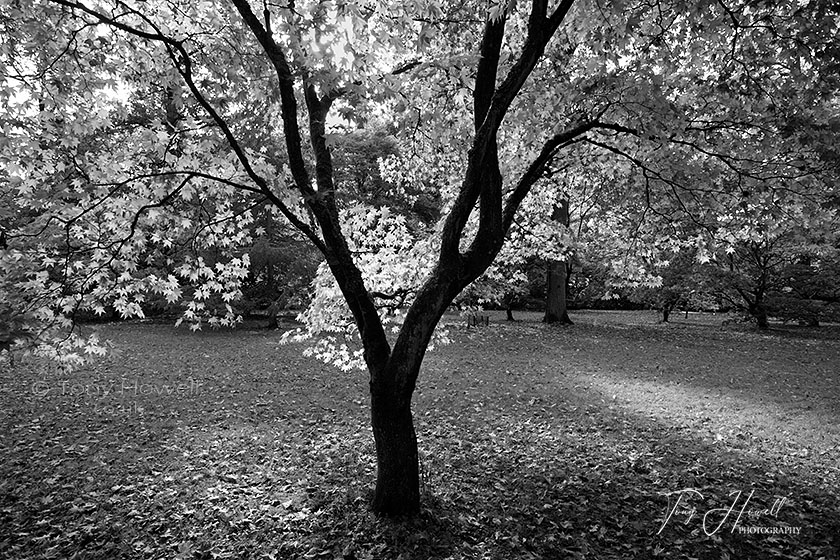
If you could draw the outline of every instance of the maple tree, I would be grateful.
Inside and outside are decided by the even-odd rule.
[[[721,221],[733,221],[739,225],[722,228],[711,245],[715,250],[707,258],[701,274],[707,284],[706,289],[737,309],[745,311],[761,330],[769,328],[769,315],[773,310],[771,301],[787,300],[787,304],[778,310],[788,317],[810,316],[812,322],[817,322],[820,314],[813,305],[810,313],[804,308],[796,312],[794,299],[799,299],[799,307],[807,306],[806,300],[822,299],[831,302],[834,283],[823,276],[826,272],[830,275],[838,253],[838,215],[829,209],[801,203],[797,205],[774,204],[766,206],[746,205],[720,217]]]
[[[824,321],[840,322],[840,267],[836,255],[816,258],[812,255],[802,254],[782,268],[779,272],[781,286],[768,296],[768,308],[772,315],[785,321],[795,320],[801,324],[816,327]]]
[[[571,146],[586,145],[623,171],[634,169],[633,203],[663,217],[704,205],[703,189],[715,190],[715,208],[726,207],[731,190],[768,190],[767,178],[817,177],[809,162],[817,159],[827,168],[836,164],[821,148],[836,132],[836,80],[836,9],[825,2],[746,4],[672,2],[666,11],[641,3],[582,1],[471,4],[310,1],[297,3],[17,0],[2,5],[3,44],[3,203],[0,224],[9,247],[0,256],[5,314],[51,343],[40,347],[69,362],[103,350],[96,340],[64,336],[78,310],[102,311],[109,304],[124,316],[139,316],[149,293],[183,305],[183,320],[193,325],[231,325],[237,322],[235,303],[252,264],[244,250],[263,234],[255,213],[265,207],[294,228],[325,256],[304,335],[318,337],[312,352],[345,367],[363,363],[370,375],[371,417],[378,467],[373,510],[390,515],[419,510],[418,450],[410,404],[425,352],[433,341],[446,339],[436,328],[448,305],[493,263],[531,191]],[[413,223],[387,206],[341,196],[341,186],[354,178],[336,173],[331,118],[357,124],[391,119],[402,149],[383,160],[381,173],[409,197],[431,192],[442,202],[441,219],[434,227]]]
[[[669,323],[671,312],[681,305],[687,309],[691,307],[713,307],[713,299],[705,292],[703,284],[698,278],[697,268],[698,264],[692,251],[683,251],[668,255],[671,260],[661,261],[651,268],[651,273],[656,275],[658,280],[655,286],[643,283],[635,286],[628,291],[628,297],[631,301],[643,303],[662,312],[662,323]]]

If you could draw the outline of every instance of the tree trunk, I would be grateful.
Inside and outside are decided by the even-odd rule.
[[[271,329],[279,329],[278,316],[280,312],[286,306],[286,298],[284,297],[283,290],[280,290],[280,295],[271,303],[267,309],[268,319],[268,324],[266,328]]]
[[[377,456],[377,480],[372,506],[374,512],[386,515],[414,515],[420,510],[418,448],[410,404],[400,405],[395,404],[396,399],[372,394],[372,401],[371,417]]]
[[[420,487],[417,439],[411,411],[411,401],[424,356],[435,327],[458,291],[473,279],[457,280],[457,270],[436,270],[417,294],[417,298],[408,311],[401,331],[388,358],[382,362],[367,361],[370,373],[371,419],[377,456],[377,479],[372,508],[375,513],[388,516],[411,515],[418,513],[420,508]]]
[[[746,297],[743,298],[747,300],[747,312],[754,321],[759,331],[765,331],[770,328],[770,324],[767,319],[767,310],[760,296],[758,296],[751,300]]]
[[[662,309],[663,317],[662,322],[665,323],[669,323],[669,318],[671,310],[669,306],[665,305]]]
[[[574,324],[568,316],[566,297],[566,263],[561,261],[550,261],[547,266],[547,287],[546,310],[543,322],[548,323]]]
[[[516,298],[515,293],[506,293],[503,299],[503,303],[506,313],[506,317],[507,321],[515,321],[512,311],[512,305]]]
[[[569,269],[566,261],[550,261],[547,266],[547,278],[546,283],[547,287],[546,310],[543,322],[550,323],[573,324],[568,315],[566,297]],[[569,226],[569,202],[567,198],[560,198],[553,208],[551,219],[558,222],[567,227]]]
[[[769,323],[765,306],[762,302],[757,302],[750,305],[748,310],[750,314],[756,322],[758,330],[769,330]]]

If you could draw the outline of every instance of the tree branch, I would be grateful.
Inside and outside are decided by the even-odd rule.
[[[479,51],[479,58],[473,95],[474,105],[474,123],[476,132],[480,127],[486,116],[495,93],[497,74],[501,48],[505,32],[505,17],[495,20],[487,19]]]
[[[473,258],[491,258],[503,241],[504,235],[501,195],[501,179],[495,177],[494,168],[498,167],[496,151],[496,135],[504,117],[514,99],[542,56],[548,42],[561,23],[572,4],[573,0],[564,0],[549,19],[544,16],[548,6],[543,0],[534,0],[529,18],[527,37],[519,57],[500,85],[495,90],[487,107],[486,95],[495,85],[495,78],[498,54],[496,41],[500,41],[503,34],[503,23],[486,25],[481,45],[482,55],[479,64],[483,81],[477,82],[474,103],[476,116],[482,116],[470,151],[465,178],[451,211],[444,224],[441,241],[440,265],[463,265],[459,248],[463,230],[475,204],[481,196],[481,224],[480,241],[471,248]]]
[[[143,14],[132,10],[133,14],[141,18],[154,32],[149,32],[121,22],[115,17],[109,17],[76,1],[66,0],[49,0],[60,5],[81,11],[93,17],[100,22],[140,38],[162,43],[165,47],[176,69],[182,77],[191,93],[199,104],[211,118],[220,130],[247,174],[256,185],[261,193],[280,209],[281,213],[313,242],[319,249],[323,250],[323,243],[314,231],[294,214],[270,189],[266,180],[254,170],[247,155],[226,122],[199,90],[193,79],[192,61],[182,41],[177,40],[164,34],[150,19]],[[298,182],[298,188],[306,194]],[[259,20],[255,21],[262,30]],[[295,116],[295,132],[297,126]],[[290,150],[290,161],[292,155]]]
[[[597,120],[578,125],[557,134],[546,141],[539,154],[529,166],[516,185],[506,201],[503,213],[503,226],[505,233],[509,230],[518,209],[532,187],[542,175],[546,167],[556,155],[558,151],[579,140],[579,138],[598,125]]]
[[[251,9],[248,0],[231,0],[239,12],[245,23],[255,36],[274,67],[278,78],[285,135],[291,170],[299,190],[304,194],[304,199],[319,224],[324,240],[321,249],[358,326],[365,347],[365,360],[374,379],[382,370],[391,352],[390,346],[373,300],[365,287],[362,275],[352,258],[347,242],[341,230],[335,199],[331,156],[326,145],[325,122],[332,101],[337,93],[333,92],[320,100],[314,85],[304,74],[303,86],[305,101],[308,109],[310,140],[316,157],[315,176],[318,192],[312,189],[303,157],[301,140],[297,117],[297,106],[294,89],[294,80],[285,55]]]
[[[303,193],[305,198],[314,198],[315,194],[311,187],[309,178],[303,156],[301,139],[297,114],[297,102],[294,90],[294,79],[286,57],[269,32],[263,26],[259,19],[252,11],[248,0],[231,0],[239,12],[244,22],[258,41],[275,69],[280,95],[283,126],[290,168],[298,189]]]

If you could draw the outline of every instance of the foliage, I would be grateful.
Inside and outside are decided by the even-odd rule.
[[[428,256],[433,250],[427,243],[418,243],[404,215],[392,213],[388,207],[378,208],[359,203],[342,211],[342,228],[346,233],[350,250],[353,255],[355,264],[365,275],[367,289],[375,299],[382,324],[396,332],[404,317],[404,309],[413,299],[422,282],[433,265]],[[318,268],[312,287],[313,297],[307,308],[298,316],[306,327],[284,334],[284,340],[300,342],[306,340],[315,340],[306,350],[307,355],[314,356],[343,370],[364,369],[365,364],[357,329],[352,314],[334,277],[326,264],[322,263]],[[434,343],[447,343],[447,329],[440,329],[435,334]]]
[[[2,233],[9,243],[3,254],[3,306],[34,331],[71,325],[74,309],[101,312],[111,305],[124,317],[140,316],[149,293],[183,305],[182,318],[193,327],[237,324],[235,304],[251,268],[247,251],[261,235],[254,219],[268,206],[325,256],[314,302],[305,316],[318,356],[346,367],[362,359],[368,370],[380,473],[374,508],[387,514],[418,511],[416,444],[410,406],[425,354],[450,303],[492,264],[517,221],[573,183],[609,186],[573,189],[597,193],[595,222],[610,231],[616,247],[644,246],[635,263],[691,240],[703,259],[741,235],[741,216],[727,224],[738,201],[769,209],[776,203],[804,217],[804,201],[836,197],[838,112],[837,7],[823,0],[787,1],[763,4],[672,0],[654,10],[645,2],[602,3],[598,0],[516,3],[373,2],[363,5],[305,0],[293,3],[153,1],[20,0],[0,6],[2,83]],[[371,154],[355,149],[349,134],[367,125],[395,136],[379,166],[379,178],[399,191],[385,206],[357,179],[375,175]],[[406,200],[431,200],[425,219],[409,220],[400,214]],[[621,274],[642,282],[652,277],[641,265],[631,264]],[[61,340],[57,331],[41,342],[55,351]],[[361,201],[342,192],[355,182]],[[90,352],[98,351],[93,343],[73,342]],[[364,174],[347,168],[364,161]]]
[[[3,148],[7,184],[21,194],[2,219],[13,249],[29,251],[29,238],[54,239],[48,262],[63,260],[79,270],[116,269],[81,281],[56,273],[66,292],[87,294],[72,305],[82,310],[114,305],[123,316],[137,315],[144,292],[159,292],[169,299],[187,297],[185,318],[231,324],[237,320],[223,305],[218,319],[201,304],[208,287],[184,290],[188,282],[230,262],[229,278],[237,278],[235,258],[255,243],[248,228],[253,200],[263,197],[299,226],[309,222],[303,206],[312,202],[298,157],[317,158],[321,139],[333,146],[334,185],[405,213],[398,201],[428,196],[422,219],[434,219],[436,199],[451,212],[474,133],[475,46],[486,32],[468,8],[433,4],[364,10],[347,5],[298,4],[294,9],[269,9],[264,22],[255,21],[245,4],[217,9],[195,4],[169,15],[164,5],[130,10],[117,18],[82,3],[30,1],[7,6],[3,22],[20,21],[4,44],[8,133]],[[727,206],[730,192],[762,192],[762,178],[804,169],[816,158],[826,168],[837,163],[830,139],[836,134],[834,25],[831,8],[819,2],[750,9],[711,3],[675,5],[671,16],[650,14],[640,5],[600,6],[582,2],[560,7],[571,11],[563,33],[547,46],[543,63],[533,66],[534,75],[510,101],[508,127],[500,131],[499,159],[508,194],[536,156],[547,179],[527,199],[519,214],[528,233],[510,232],[510,252],[498,261],[505,271],[528,257],[528,246],[540,250],[541,207],[561,190],[577,199],[582,224],[594,216],[584,206],[603,209],[622,203],[624,237],[650,212],[672,217],[677,210],[691,214],[708,201],[693,179],[715,187],[713,213]],[[307,96],[308,86],[335,105],[346,131],[329,134],[314,131],[318,146],[304,147],[290,120],[295,101],[302,101],[310,119],[317,108]],[[185,242],[196,236],[191,267],[203,273],[153,273],[134,257]],[[283,74],[277,53],[247,54],[257,41],[264,48],[275,40],[286,64],[306,70],[304,83],[296,93],[265,80],[268,62]],[[527,11],[501,5],[492,7],[490,21],[508,25],[512,33],[528,34]],[[513,36],[499,53],[498,73],[512,72],[521,46]],[[73,247],[88,244],[100,238],[99,258],[82,257]],[[205,268],[197,260],[205,249],[229,253]],[[145,277],[118,289],[116,279],[137,270]],[[367,132],[359,126],[388,122],[389,132]],[[521,292],[522,275],[490,272],[488,277],[510,276]],[[236,296],[212,277],[210,291]],[[13,217],[34,214],[36,218],[28,228]],[[69,202],[84,211],[70,214],[60,206]],[[28,204],[29,197],[52,200],[51,205]],[[757,148],[765,154],[761,162],[748,157]],[[221,231],[205,236],[197,224]],[[55,33],[43,23],[62,22]],[[395,198],[392,187],[410,188]],[[62,306],[51,303],[51,314],[61,313]],[[648,199],[643,211],[635,193]],[[258,23],[274,34],[262,37]],[[110,227],[93,225],[104,217]],[[566,139],[561,130],[578,130]],[[638,189],[620,194],[622,185]]]
[[[762,327],[767,328],[767,316],[771,307],[785,319],[796,318],[818,322],[821,313],[818,305],[808,301],[821,297],[831,300],[837,282],[832,270],[837,258],[838,242],[837,231],[838,217],[833,210],[801,204],[785,206],[777,203],[763,207],[747,205],[719,218],[729,227],[721,228],[711,246],[715,252],[710,256],[701,257],[706,264],[703,274],[711,291],[736,308],[744,310]],[[827,317],[832,314],[828,308],[821,312]]]
[[[782,268],[779,273],[781,289],[768,297],[768,309],[773,316],[786,320],[794,320],[815,326],[822,321],[840,322],[840,268],[836,252],[832,255],[823,255],[819,257],[812,255],[800,255],[797,261]]]
[[[708,292],[708,287],[701,281],[702,273],[698,270],[699,266],[693,251],[685,251],[674,254],[670,260],[662,262],[658,268],[654,268],[651,272],[657,275],[660,283],[656,286],[641,285],[630,289],[628,295],[630,300],[648,305],[663,312],[663,321],[667,321],[669,313],[680,305],[687,309],[691,308],[697,310],[715,310],[715,305],[713,299]]]
[[[331,151],[335,165],[336,183],[348,206],[360,201],[373,206],[387,206],[393,211],[426,222],[435,220],[435,210],[433,202],[423,195],[431,189],[427,188],[416,189],[409,183],[394,183],[388,180],[393,177],[388,172],[388,162],[400,157],[398,140],[394,136],[378,130],[363,129],[344,133],[334,133],[330,135]]]

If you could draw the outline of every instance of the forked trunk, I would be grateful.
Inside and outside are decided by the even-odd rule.
[[[393,398],[372,395],[372,421],[377,457],[377,477],[375,493],[372,505],[373,512],[386,515],[411,515],[419,512],[420,504],[418,452],[417,440],[410,407],[410,403],[403,405],[395,405]]]
[[[420,484],[417,440],[411,410],[411,401],[423,359],[435,328],[446,309],[458,292],[478,275],[457,278],[457,271],[436,269],[421,289],[407,313],[401,330],[387,360],[378,365],[372,360],[368,364],[370,371],[371,417],[377,456],[377,479],[372,508],[375,513],[390,516],[417,514],[420,509]]]

